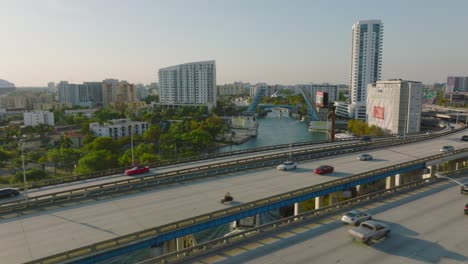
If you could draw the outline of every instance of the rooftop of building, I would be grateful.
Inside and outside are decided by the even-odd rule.
[[[389,79],[385,80],[380,80],[375,83],[398,83],[402,82],[415,83],[422,83],[418,81],[407,80],[399,79]]]
[[[204,64],[214,64],[217,62],[214,60],[207,60],[209,61],[204,61],[190,62],[176,65],[163,68],[159,69],[162,70],[172,70],[176,69],[180,66],[187,65]]]

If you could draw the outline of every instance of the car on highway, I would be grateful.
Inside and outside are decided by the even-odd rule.
[[[371,139],[371,137],[369,136],[363,136],[359,139],[362,141],[370,141]]]
[[[0,189],[0,198],[13,197],[19,195],[20,193],[19,189],[15,188],[4,188]]]
[[[468,194],[468,185],[464,184],[466,185],[461,186],[461,188],[460,193],[463,194]]]
[[[320,166],[315,169],[314,168],[314,173],[316,174],[323,175],[328,173],[332,173],[334,171],[334,167],[327,165],[322,165]]]
[[[367,244],[370,244],[372,240],[379,239],[383,237],[389,237],[391,229],[386,225],[380,222],[373,220],[368,221],[362,222],[359,226],[349,230],[348,229],[348,233],[354,238],[358,240]]]
[[[146,173],[150,171],[149,167],[147,166],[138,166],[125,170],[125,175],[129,176],[134,175]]]
[[[463,135],[460,140],[461,141],[468,141],[468,135]]]
[[[357,159],[361,161],[363,161],[372,160],[373,158],[373,156],[369,154],[361,154]]]
[[[277,166],[278,171],[279,170],[283,170],[283,171],[287,170],[296,169],[297,167],[297,163],[292,161],[287,161]]]
[[[464,212],[467,216],[468,214],[468,203],[467,203],[464,208]]]
[[[448,146],[443,146],[440,150],[440,152],[447,152],[454,151],[454,147],[450,145],[446,145]]]
[[[372,216],[370,214],[357,210],[353,210],[346,213],[342,216],[341,221],[348,224],[352,224],[357,226],[362,222],[369,220],[372,220]]]

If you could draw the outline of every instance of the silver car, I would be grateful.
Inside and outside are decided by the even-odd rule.
[[[372,218],[372,216],[370,214],[356,210],[351,210],[353,211],[348,212],[342,216],[341,221],[345,223],[356,225],[356,226],[365,221],[373,219]]]
[[[357,157],[359,158],[356,159],[363,161],[371,160],[373,159],[372,155],[368,154],[363,154]]]
[[[365,243],[370,244],[372,240],[379,239],[383,237],[389,237],[391,229],[386,225],[376,221],[370,220],[362,223],[357,227],[353,228],[347,231],[353,238]]]
[[[447,152],[454,151],[454,147],[449,145],[448,146],[444,146],[439,150],[442,152]]]

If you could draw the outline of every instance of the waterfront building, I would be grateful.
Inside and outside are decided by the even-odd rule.
[[[379,81],[368,85],[367,108],[367,115],[368,125],[376,125],[380,127],[387,133],[404,134],[420,132],[421,117],[422,113],[423,87],[422,82],[406,81],[399,79],[394,80],[389,80]]]

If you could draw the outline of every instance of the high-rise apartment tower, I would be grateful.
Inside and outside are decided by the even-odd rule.
[[[205,105],[209,108],[216,106],[216,67],[214,59],[213,61],[192,62],[165,68],[159,70],[160,99],[160,103],[164,105]]]
[[[351,106],[349,109],[354,112],[349,114],[352,118],[366,120],[366,109],[367,87],[368,83],[374,83],[381,80],[382,52],[383,36],[383,23],[379,20],[366,20],[362,21],[359,21],[352,26],[352,56],[351,65],[350,88],[350,99]]]

